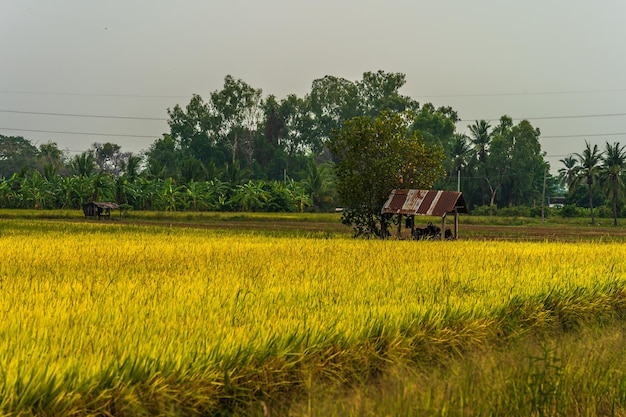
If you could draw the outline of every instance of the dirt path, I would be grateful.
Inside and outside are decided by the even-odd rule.
[[[608,241],[613,240],[626,241],[626,227],[599,226],[563,225],[558,224],[510,226],[506,225],[482,225],[460,224],[459,229],[459,239],[464,240],[474,239],[485,240],[532,241],[570,241],[589,240]],[[330,222],[278,221],[221,221],[199,222],[136,221],[128,219],[123,222],[127,224],[212,229],[261,231],[265,230],[276,231],[284,230],[314,233],[334,233],[350,235],[352,232],[350,228],[338,222]],[[409,230],[403,228],[403,237],[409,238]]]

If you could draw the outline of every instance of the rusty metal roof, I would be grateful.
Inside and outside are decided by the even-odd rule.
[[[450,191],[424,190],[406,189],[394,189],[380,212],[383,214],[395,214],[416,215],[439,216],[455,211],[462,213],[469,213],[467,206],[460,192]]]
[[[83,204],[83,206],[89,205],[93,205],[97,207],[104,208],[113,209],[117,209],[120,207],[116,204],[111,202],[91,202]]]

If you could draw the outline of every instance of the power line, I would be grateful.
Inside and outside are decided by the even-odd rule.
[[[547,138],[564,138],[591,137],[612,136],[622,136],[622,135],[626,136],[626,132],[623,132],[619,133],[610,133],[586,134],[564,135],[548,135],[539,137],[542,139]]]
[[[151,95],[129,94],[113,94],[91,93],[83,93],[61,92],[30,91],[20,90],[0,90],[0,93],[5,94],[12,94],[35,95],[48,95],[71,96],[94,97],[105,97],[128,98],[154,98],[163,99],[186,98],[190,98],[190,96],[174,95]]]
[[[525,92],[507,92],[485,93],[447,94],[424,94],[416,95],[417,98],[451,98],[474,97],[528,96],[547,95],[560,95],[581,94],[604,93],[615,93],[626,92],[626,89],[602,89],[580,90],[545,91]],[[157,98],[162,99],[179,98],[189,98],[191,95],[155,95],[133,94],[109,93],[86,93],[64,92],[21,90],[13,90],[1,89],[0,93],[5,94],[47,95],[79,96],[92,97],[112,97],[135,98]]]
[[[475,97],[484,97],[519,96],[553,95],[581,94],[596,93],[609,93],[626,92],[626,89],[599,89],[597,90],[568,90],[560,91],[526,92],[515,92],[493,93],[479,93],[457,94],[445,94],[423,95],[418,95],[415,97],[440,98],[452,98]]]
[[[163,121],[167,121],[168,119],[161,118],[147,117],[116,116],[101,115],[79,114],[62,113],[40,112],[25,111],[9,110],[0,110],[1,113],[6,113],[27,114],[36,115],[59,116],[71,117],[94,118],[116,119],[135,120],[144,120]]]
[[[0,109],[0,113],[9,113],[22,114],[41,115],[54,116],[71,117],[94,118],[114,119],[133,120],[167,121],[168,119],[164,118],[150,117],[124,116],[99,115],[89,114],[63,113],[26,111]],[[621,117],[626,116],[626,113],[605,113],[603,114],[589,114],[575,115],[553,116],[544,116],[517,118],[510,118],[513,120],[543,120],[566,119],[592,118],[607,117]],[[470,118],[458,121],[455,123],[467,123],[467,120],[499,121],[501,119],[489,118],[491,119],[477,118]]]
[[[80,135],[91,136],[101,136],[118,137],[141,138],[148,138],[155,139],[155,135],[137,135],[121,134],[101,133],[81,132],[59,131],[44,130],[28,129],[24,129],[6,128],[0,127],[0,130],[27,132],[49,133],[66,134]]]
[[[510,118],[513,120],[544,120],[567,119],[592,118],[607,117],[617,117],[626,116],[626,113],[608,113],[604,114],[590,114],[576,115],[554,116],[540,116],[534,117],[514,118]],[[466,118],[468,119],[458,121],[455,123],[467,123],[468,120],[483,120],[491,122],[500,121],[500,118],[493,118],[489,119],[479,118]]]

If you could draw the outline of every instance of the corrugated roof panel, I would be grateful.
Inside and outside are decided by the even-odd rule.
[[[456,209],[461,213],[469,213],[461,193],[452,191],[416,190],[395,189],[391,194],[384,206],[381,212],[387,214],[405,214],[437,216],[441,216]]]
[[[423,190],[408,190],[407,197],[401,211],[402,214],[412,214],[416,212],[420,206],[427,192]]]
[[[428,215],[429,208],[430,208],[433,201],[435,199],[436,193],[435,191],[430,191],[430,190],[425,192],[425,195],[421,205],[420,206],[414,214]]]
[[[429,195],[433,194],[432,195],[432,200],[429,206],[428,207],[424,207],[425,213],[425,214],[430,216],[439,215],[434,213],[437,211],[438,212],[439,207],[437,206],[442,194],[442,191],[429,191]]]
[[[399,192],[392,195],[386,204],[389,210],[396,214],[400,213],[405,203],[407,195],[406,196],[405,190],[398,190]]]
[[[468,213],[468,211],[465,203],[460,192],[455,192],[451,191],[443,194],[439,202],[439,206],[446,212],[453,212],[456,208],[459,213]]]
[[[103,208],[114,209],[118,209],[119,207],[116,203],[108,202],[91,202],[83,204],[83,206],[92,204],[97,207]]]

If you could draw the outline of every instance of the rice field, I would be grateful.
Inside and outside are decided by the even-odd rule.
[[[337,237],[331,239],[158,226],[142,226],[117,223],[78,223],[7,219],[0,223],[0,399],[0,415],[170,415],[227,414],[243,404],[274,404],[286,399],[301,400],[313,381],[330,384],[348,384],[375,376],[394,363],[439,364],[473,350],[518,339],[524,336],[579,328],[586,323],[603,323],[622,317],[626,309],[626,253],[622,243],[573,242],[569,243],[469,241],[446,242],[368,241]]]

